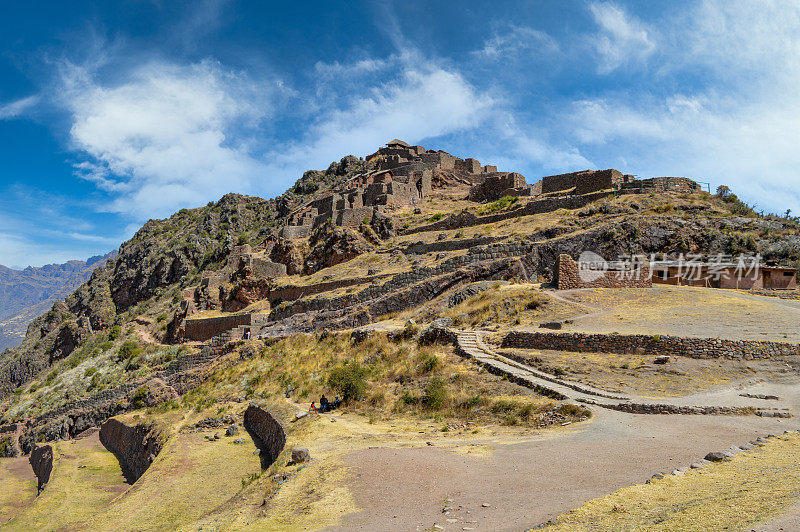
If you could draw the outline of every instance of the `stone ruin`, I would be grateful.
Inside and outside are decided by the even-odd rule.
[[[288,213],[287,224],[280,229],[278,236],[288,239],[308,238],[314,229],[328,222],[340,227],[357,227],[363,223],[371,223],[377,213],[384,213],[400,207],[414,205],[428,198],[433,189],[461,184],[470,186],[468,199],[477,202],[491,202],[506,196],[560,197],[584,195],[599,192],[633,193],[674,191],[691,193],[701,191],[700,185],[688,178],[662,177],[641,180],[615,169],[585,170],[548,176],[533,184],[527,184],[524,176],[515,172],[499,172],[494,165],[483,165],[474,158],[462,159],[441,150],[432,150],[395,139],[366,158],[363,170],[357,171],[347,182]]]
[[[703,188],[696,182],[686,177],[658,177],[640,180],[629,174],[625,174],[615,169],[586,170],[543,177],[541,181],[531,186],[536,188],[531,195],[581,195],[608,190],[615,190],[623,193],[652,192],[668,192],[693,193],[700,192]]]
[[[454,182],[470,185],[482,184],[496,179],[511,186],[501,184],[488,189],[524,187],[525,179],[521,175],[497,171],[497,166],[482,166],[478,160],[471,158],[461,159],[443,151],[429,150],[421,146],[412,146],[401,140],[395,139],[366,158],[368,169],[357,173],[344,185],[319,197],[290,213],[287,224],[280,231],[280,237],[292,239],[308,237],[313,229],[330,220],[337,226],[356,227],[365,221],[369,222],[377,212],[385,212],[398,207],[413,205],[428,198],[436,182]]]

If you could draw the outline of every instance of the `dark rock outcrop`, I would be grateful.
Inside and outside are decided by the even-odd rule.
[[[164,444],[164,436],[151,424],[140,424],[133,426],[127,425],[115,419],[110,419],[102,425],[100,432],[100,442],[117,457],[127,481],[132,484],[142,476],[159,454]]]

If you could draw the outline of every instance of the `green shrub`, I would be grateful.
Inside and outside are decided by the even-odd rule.
[[[131,405],[136,409],[144,407],[147,396],[147,390],[145,387],[141,387],[136,390],[131,399]]]
[[[328,384],[342,396],[343,401],[355,400],[359,400],[366,389],[367,385],[366,378],[367,374],[367,370],[358,363],[353,361],[333,369],[328,379]]]
[[[121,333],[121,327],[118,325],[114,325],[109,331],[109,339],[111,340],[115,340],[120,337]]]
[[[425,407],[431,410],[439,410],[443,408],[447,400],[447,389],[443,380],[437,377],[431,379],[426,387],[425,392],[422,398],[422,402]]]
[[[485,213],[498,212],[508,210],[516,206],[519,201],[519,198],[515,196],[505,196],[487,205],[480,209],[480,213]]]
[[[441,213],[437,213],[433,215],[427,220],[430,222],[435,222],[440,220],[445,216]]]
[[[141,353],[141,349],[135,341],[129,340],[123,343],[120,347],[118,353],[118,358],[121,360],[129,359],[133,359]]]
[[[432,372],[439,368],[440,364],[438,357],[432,354],[424,353],[419,355],[419,369],[420,373],[427,374]]]
[[[90,367],[85,370],[84,375],[86,377],[90,377],[97,373],[98,369],[94,367]]]
[[[107,351],[113,347],[114,343],[110,341],[102,342],[99,346],[100,350],[103,352]]]

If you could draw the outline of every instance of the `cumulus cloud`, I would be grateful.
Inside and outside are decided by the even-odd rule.
[[[270,110],[268,95],[274,90],[269,87],[258,87],[245,76],[225,70],[216,63],[205,62],[187,66],[151,63],[138,68],[121,84],[105,85],[95,80],[90,72],[71,64],[65,70],[63,101],[74,117],[70,132],[74,147],[90,157],[76,165],[78,175],[95,183],[103,190],[113,193],[114,199],[107,207],[109,211],[129,214],[137,218],[163,216],[182,206],[195,206],[232,190],[248,192],[255,180],[264,178],[265,165],[251,155],[247,146],[237,134],[242,128],[264,118]]]
[[[782,212],[789,208],[800,213],[800,194],[796,186],[796,170],[800,164],[800,152],[796,147],[794,132],[800,128],[800,95],[795,88],[800,67],[800,4],[776,1],[728,1],[706,0],[697,3],[692,10],[663,21],[660,26],[673,29],[663,35],[665,46],[662,55],[665,65],[659,84],[670,87],[676,79],[697,79],[697,72],[703,73],[699,81],[680,90],[627,91],[574,102],[571,110],[564,112],[565,132],[577,145],[601,152],[611,151],[636,165],[632,170],[647,175],[689,175],[716,185],[727,184],[748,201],[768,210]]]
[[[342,156],[344,151],[361,155],[370,153],[378,146],[395,137],[402,138],[411,143],[478,127],[495,103],[491,96],[479,92],[458,73],[431,65],[422,68],[406,65],[397,80],[371,87],[363,93],[352,96],[346,106],[326,113],[311,128],[306,138],[288,151],[287,160],[308,160],[320,165]]]
[[[606,74],[626,65],[643,61],[652,54],[656,47],[652,38],[653,30],[640,20],[630,15],[619,6],[609,3],[594,2],[589,7],[592,14],[601,31],[593,39],[595,49],[599,57],[598,73]]]

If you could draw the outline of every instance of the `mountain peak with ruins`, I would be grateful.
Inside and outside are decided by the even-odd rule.
[[[247,521],[254,528],[426,529],[459,516],[467,529],[474,514],[486,529],[506,529],[511,515],[520,529],[530,529],[590,498],[674,467],[673,448],[685,463],[697,463],[726,430],[741,438],[778,431],[797,410],[798,348],[796,269],[800,261],[800,224],[795,218],[759,215],[723,186],[712,196],[707,183],[684,177],[639,178],[615,169],[583,170],[528,179],[514,169],[393,139],[370,155],[345,157],[323,170],[310,170],[274,200],[229,193],[216,202],[148,222],[80,287],[30,323],[21,345],[0,355],[0,525],[12,529],[236,527]],[[557,457],[596,451],[611,442],[615,453],[594,453],[609,469],[619,466],[619,453],[648,458],[626,462],[613,486],[578,462]],[[410,461],[422,471],[447,470],[436,481],[446,483],[431,498],[429,479],[406,474]],[[524,504],[541,485],[554,494],[545,511]],[[579,478],[592,494],[576,500],[560,478]],[[85,495],[69,499],[77,511],[62,512],[65,490]],[[341,502],[348,500],[376,500],[362,511]],[[741,490],[740,475],[724,480],[732,494]],[[693,475],[688,465],[673,470],[675,478]],[[669,427],[641,438],[641,427]],[[694,438],[676,441],[674,433],[691,430]],[[489,445],[500,460],[480,459]],[[692,443],[706,431],[709,443]]]

